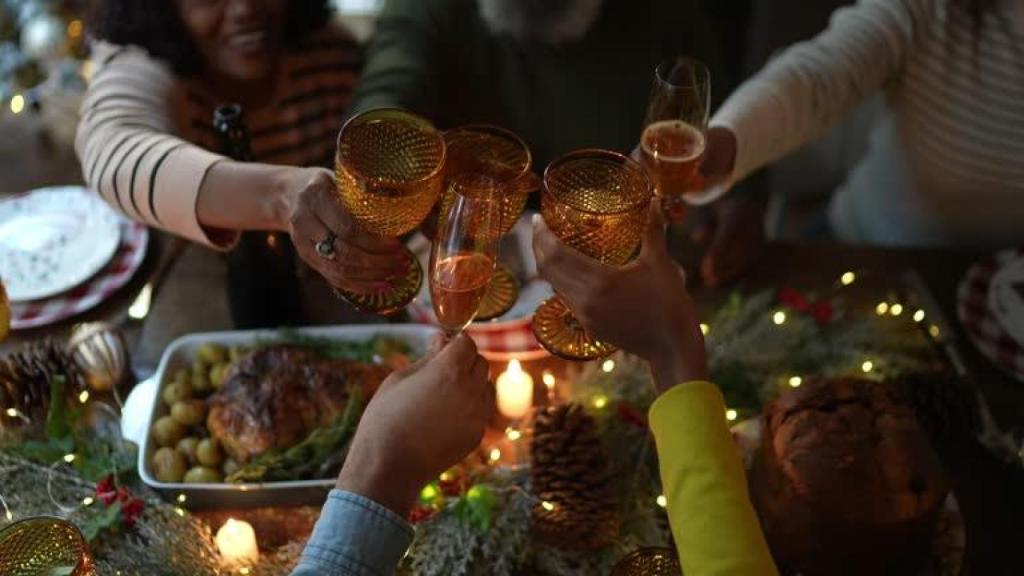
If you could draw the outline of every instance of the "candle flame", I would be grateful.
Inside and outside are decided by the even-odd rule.
[[[542,375],[543,382],[548,389],[553,389],[556,383],[556,379],[554,375],[549,371],[545,370]]]
[[[520,363],[518,359],[512,359],[508,364],[506,372],[512,374],[522,373],[522,368]]]

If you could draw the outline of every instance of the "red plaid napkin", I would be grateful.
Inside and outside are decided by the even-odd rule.
[[[962,280],[958,289],[958,315],[967,333],[978,349],[993,362],[1024,383],[1024,347],[1007,333],[991,310],[989,296],[990,285],[995,274],[1006,264],[1014,260],[1024,257],[1024,248],[1003,251],[971,267]]]

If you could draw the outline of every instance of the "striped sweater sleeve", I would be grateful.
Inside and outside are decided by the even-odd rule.
[[[177,137],[174,125],[176,98],[175,78],[168,68],[138,48],[98,43],[93,50],[94,72],[81,109],[75,147],[88,186],[99,193],[111,206],[133,219],[214,248],[225,249],[234,243],[238,233],[203,227],[199,222],[196,209],[200,187],[208,169],[222,157]]]
[[[710,124],[728,127],[736,134],[738,147],[732,181],[738,181],[758,168],[773,162],[827,131],[831,126],[868,97],[899,77],[921,19],[928,17],[927,0],[859,0],[857,4],[837,10],[828,28],[814,38],[788,48],[732,94],[715,115]]]

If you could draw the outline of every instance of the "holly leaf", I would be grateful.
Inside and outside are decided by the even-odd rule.
[[[88,517],[81,522],[79,527],[86,540],[91,542],[104,530],[119,524],[121,515],[121,511],[122,505],[120,501],[115,501],[99,512]]]

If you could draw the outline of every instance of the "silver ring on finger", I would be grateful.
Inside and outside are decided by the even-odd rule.
[[[315,252],[322,258],[332,261],[336,259],[336,250],[335,245],[338,237],[334,232],[329,231],[325,238],[315,243]]]

